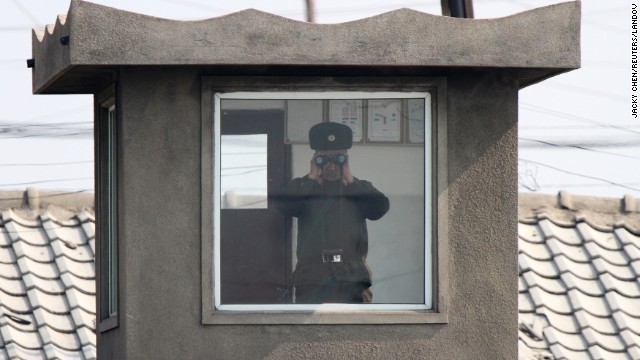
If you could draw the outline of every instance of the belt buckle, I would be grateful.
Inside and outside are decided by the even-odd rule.
[[[333,250],[323,250],[322,253],[322,257],[323,263],[341,263],[343,259],[342,255],[344,250],[340,249],[335,249]]]

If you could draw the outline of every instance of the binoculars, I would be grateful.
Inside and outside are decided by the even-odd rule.
[[[325,165],[330,162],[332,162],[336,164],[341,166],[347,162],[347,156],[344,154],[337,154],[333,155],[316,155],[314,158],[315,164],[320,167],[324,166]]]

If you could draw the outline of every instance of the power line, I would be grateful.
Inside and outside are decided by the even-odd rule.
[[[39,27],[42,26],[35,15],[32,13],[17,0],[12,0],[12,3],[31,21],[34,25]]]
[[[625,127],[613,125],[606,123],[562,112],[558,111],[552,110],[538,106],[526,103],[520,103],[520,107],[524,109],[546,114],[566,119],[580,122],[585,123],[595,124],[602,127],[605,127],[640,135],[640,131],[635,131]]]
[[[44,180],[28,182],[19,183],[7,184],[0,184],[0,187],[19,186],[38,184],[44,183],[57,182],[62,182],[79,181],[92,180],[95,178],[91,177],[86,177],[88,178],[78,178],[60,179],[56,179]]]
[[[81,161],[69,162],[47,163],[24,163],[4,164],[0,164],[0,167],[31,167],[31,166],[35,167],[52,166],[71,165],[82,164],[93,163],[92,159],[91,161]]]
[[[562,147],[571,148],[588,151],[609,155],[622,157],[631,159],[640,160],[640,157],[633,156],[622,154],[610,152],[599,150],[594,149],[578,145],[568,144],[559,144],[546,141],[522,137],[518,137],[519,140],[522,140],[534,142],[556,147]]]
[[[546,164],[534,161],[521,158],[518,158],[518,160],[528,163],[534,164],[555,170],[561,172],[572,175],[590,179],[607,183],[616,186],[640,192],[640,188],[637,188],[618,183],[605,179],[592,176],[586,175],[565,170]]]

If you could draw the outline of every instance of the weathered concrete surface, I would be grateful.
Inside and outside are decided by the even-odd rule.
[[[580,66],[580,2],[576,1],[545,7],[498,19],[474,20],[436,16],[407,9],[402,9],[365,19],[341,24],[312,24],[292,20],[251,9],[208,20],[187,22],[162,19],[119,10],[78,0],[72,0],[68,15],[44,31],[33,31],[33,56],[35,60],[33,75],[33,92],[91,92],[79,84],[69,85],[68,79],[104,77],[104,65],[126,65],[305,66],[381,66],[404,67],[509,68],[521,69],[519,85],[523,86]],[[60,38],[69,35],[69,45],[61,45]]]
[[[209,359],[328,359],[517,359],[517,354],[517,162],[517,75],[512,72],[461,72],[448,78],[448,112],[449,272],[449,324],[379,325],[201,325],[201,285],[200,180],[201,73],[193,68],[124,68],[119,75],[119,92],[122,126],[122,172],[120,202],[123,219],[121,251],[121,305],[120,326],[100,336],[98,343],[101,359]]]

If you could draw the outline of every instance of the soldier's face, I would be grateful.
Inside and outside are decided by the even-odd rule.
[[[321,174],[322,178],[326,181],[335,181],[339,180],[342,176],[342,165],[335,159],[341,154],[346,155],[346,150],[335,150],[331,151],[318,151],[316,156],[324,156],[331,159],[327,161],[321,165]]]

